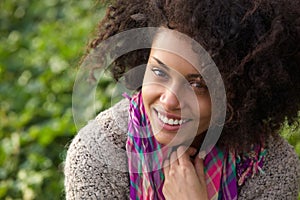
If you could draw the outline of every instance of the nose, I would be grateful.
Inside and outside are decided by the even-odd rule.
[[[173,92],[168,89],[165,89],[163,93],[162,93],[160,97],[160,101],[166,110],[173,110],[180,109],[180,101],[178,99],[178,95],[177,95]]]

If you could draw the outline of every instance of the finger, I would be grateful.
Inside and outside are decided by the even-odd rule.
[[[205,160],[204,159],[206,155],[206,152],[204,151],[200,151],[197,156],[201,159]]]
[[[170,163],[168,159],[164,161],[163,166],[164,175],[167,176],[169,172],[170,168]]]
[[[175,166],[173,167],[178,166],[179,162],[178,164],[177,156],[177,152],[175,151],[174,150],[171,154],[170,159],[170,166],[172,169],[172,166]]]
[[[163,164],[163,168],[165,169],[169,168],[170,164],[170,163],[169,159],[166,159]]]
[[[204,163],[203,159],[202,159],[198,156],[196,156],[195,161],[195,166],[196,172],[201,183],[205,183],[205,179],[204,168]]]
[[[193,156],[196,152],[197,150],[196,149],[191,147],[187,148],[186,146],[182,146],[178,147],[177,151],[178,161],[180,165],[188,163],[191,163],[190,158],[190,156]]]

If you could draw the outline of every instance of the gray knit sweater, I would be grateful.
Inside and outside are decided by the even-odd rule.
[[[73,140],[68,150],[64,171],[65,175],[65,185],[66,199],[129,199],[129,184],[128,173],[126,172],[127,166],[127,160],[125,150],[128,115],[128,100],[123,100],[111,108],[99,114],[95,119],[91,121],[83,128],[79,132]],[[257,174],[252,178],[247,180],[244,185],[239,188],[239,199],[266,199],[279,200],[286,199],[290,200],[297,199],[299,184],[300,169],[299,160],[292,147],[286,141],[281,138],[269,138],[267,145],[267,153],[263,168],[264,174]]]

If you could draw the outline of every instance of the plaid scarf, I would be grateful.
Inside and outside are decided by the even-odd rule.
[[[154,137],[152,131],[143,103],[141,92],[139,92],[131,98],[127,96],[130,100],[129,112],[128,135],[126,146],[128,161],[128,165],[130,180],[130,199],[135,200],[163,200],[165,199],[162,192],[164,177],[162,166],[163,166],[163,161],[168,157],[172,151],[172,149],[157,142]],[[224,152],[215,146],[210,151],[206,156],[204,160],[204,170],[206,177],[207,190],[209,199],[213,199],[217,200],[221,199],[228,200],[235,200],[238,196],[238,186],[242,186],[247,178],[252,177],[259,171],[263,173],[261,169],[262,168],[265,151],[261,145],[256,145],[249,154],[237,155],[232,152]]]

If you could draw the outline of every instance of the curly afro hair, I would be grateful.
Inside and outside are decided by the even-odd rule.
[[[300,96],[300,44],[299,40],[300,26],[300,1],[288,0],[218,0],[214,1],[200,0],[151,0],[147,1],[133,0],[117,0],[108,7],[106,15],[99,25],[97,36],[89,45],[89,50],[95,49],[99,43],[116,34],[133,28],[162,26],[179,31],[191,37],[203,46],[210,55],[218,67],[224,81],[227,98],[227,113],[224,128],[218,143],[223,147],[244,150],[250,148],[252,144],[258,143],[272,135],[276,135],[283,121],[287,117],[290,123],[294,121],[299,110]],[[115,60],[111,67],[114,78],[118,80],[126,71],[147,62],[150,49],[144,49],[128,53]]]

